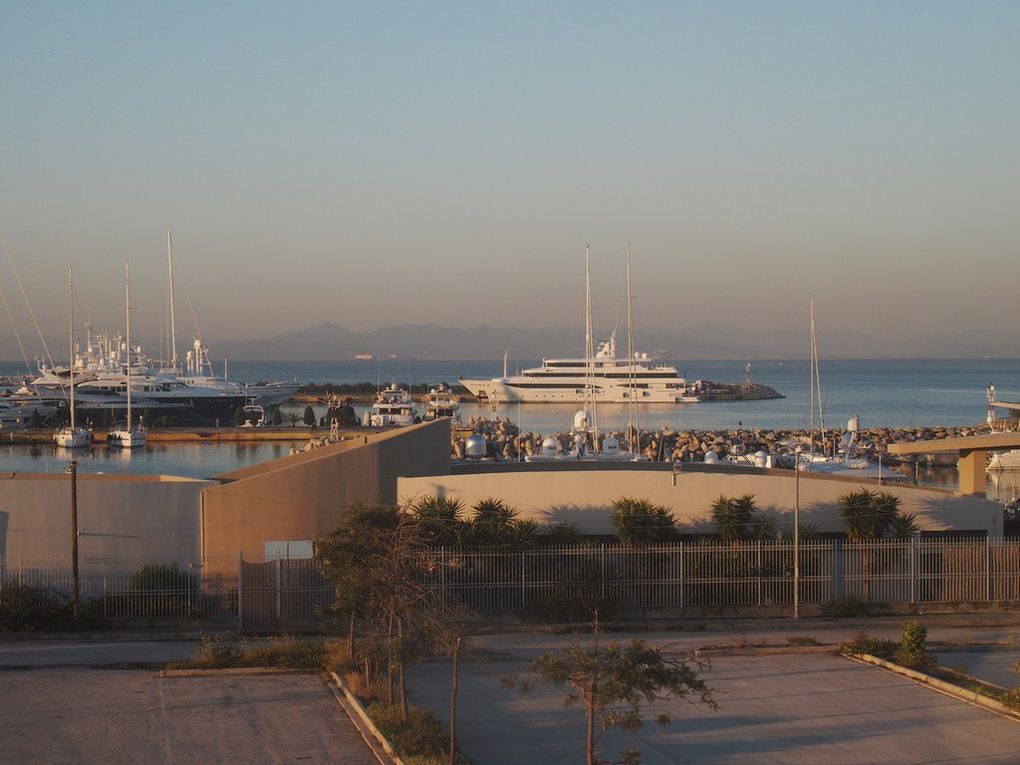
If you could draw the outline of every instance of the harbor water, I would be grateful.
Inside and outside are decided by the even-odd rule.
[[[986,415],[986,387],[993,382],[1001,400],[1020,400],[1020,359],[936,360],[853,360],[821,361],[821,403],[827,427],[841,428],[855,414],[860,416],[862,427],[966,425],[984,422]],[[787,428],[806,427],[809,413],[807,360],[762,360],[751,363],[753,380],[778,390],[783,399],[740,402],[708,402],[686,405],[650,405],[639,408],[642,429],[674,429]],[[298,427],[294,442],[248,443],[151,443],[139,450],[113,450],[101,444],[75,453],[83,471],[153,473],[206,477],[287,454],[292,446],[301,447],[307,440],[307,432]],[[459,377],[494,377],[502,374],[502,361],[470,361],[383,360],[330,362],[231,362],[230,379],[252,382],[280,380],[313,383],[431,384],[440,382],[455,383]],[[461,407],[463,421],[476,417],[510,419],[525,431],[549,433],[568,430],[576,407],[569,405],[510,405],[498,407],[466,402]],[[66,467],[67,453],[48,445],[0,445],[0,471],[62,472]],[[743,381],[745,361],[684,361],[672,362],[689,380],[702,379],[731,383]],[[606,405],[599,407],[599,424],[602,429],[622,428],[628,415],[623,405]],[[0,362],[0,375],[24,373],[24,365]],[[512,371],[536,365],[535,361],[510,362]],[[305,404],[287,406],[300,414]],[[325,408],[317,406],[315,415],[322,416]],[[357,404],[358,415],[369,405]]]

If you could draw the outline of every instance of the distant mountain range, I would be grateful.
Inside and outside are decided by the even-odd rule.
[[[351,359],[358,353],[369,353],[381,359],[394,354],[399,357],[444,360],[485,360],[502,358],[504,346],[515,359],[582,355],[583,329],[559,326],[541,330],[485,326],[461,328],[432,325],[403,325],[356,333],[329,321],[303,330],[293,330],[265,339],[238,341],[209,341],[214,360],[226,355],[237,361],[327,361]],[[878,335],[843,329],[828,329],[819,335],[819,355],[830,358],[949,358],[1020,357],[1020,333],[995,330],[972,330],[909,338],[891,333]],[[802,358],[807,356],[808,331],[736,327],[707,323],[681,329],[656,328],[638,333],[638,348],[660,357],[675,359],[727,359]],[[0,338],[0,359],[17,360],[21,354],[13,337]],[[159,346],[158,339],[142,343],[155,356]],[[625,353],[625,336],[618,337],[618,351]]]

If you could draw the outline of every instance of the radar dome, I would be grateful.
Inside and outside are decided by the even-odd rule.
[[[608,436],[603,440],[602,449],[603,454],[614,456],[620,454],[620,445],[618,439],[613,436]]]
[[[589,419],[588,412],[583,409],[575,412],[573,423],[574,429],[580,430],[587,429]]]
[[[706,453],[704,459],[704,464],[717,464],[719,460],[719,456],[716,451],[711,450]]]
[[[487,456],[487,446],[485,438],[479,434],[474,434],[465,439],[465,457],[478,459]]]
[[[540,453],[544,456],[555,456],[559,454],[560,446],[556,438],[552,436],[548,436],[541,441]]]
[[[768,455],[764,450],[760,450],[754,453],[754,463],[758,468],[763,468],[767,467]]]

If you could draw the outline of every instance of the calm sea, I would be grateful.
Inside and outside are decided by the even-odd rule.
[[[986,415],[985,386],[994,382],[1001,400],[1020,400],[1020,359],[941,360],[855,360],[822,360],[820,367],[824,416],[828,427],[841,427],[851,415],[858,414],[864,427],[923,425],[963,425],[983,422]],[[693,405],[652,405],[641,408],[641,426],[648,428],[779,428],[804,426],[808,418],[808,363],[803,360],[753,361],[752,378],[783,393],[784,399],[749,402],[712,402]],[[474,361],[381,360],[365,362],[232,362],[229,369],[231,379],[253,382],[273,380],[346,383],[453,383],[460,377],[493,377],[502,374],[502,361]],[[129,455],[99,447],[79,456],[83,469],[107,472],[157,472],[202,477],[286,454],[292,444],[200,445],[148,446]],[[462,416],[508,417],[527,431],[546,433],[568,429],[575,407],[557,405],[514,405],[496,408],[465,403]],[[0,447],[0,470],[60,471],[66,464],[66,456],[51,447],[7,447]],[[739,383],[744,377],[744,361],[685,361],[673,362],[687,378]],[[607,428],[621,427],[627,416],[622,405],[599,408],[600,425]],[[25,369],[14,363],[0,363],[0,374],[13,374]],[[511,361],[512,371],[537,364],[533,360]]]

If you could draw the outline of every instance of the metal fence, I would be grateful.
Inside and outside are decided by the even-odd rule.
[[[793,605],[794,547],[784,542],[682,543],[635,548],[612,545],[586,545],[500,550],[438,549],[418,556],[416,569],[446,603],[482,613],[513,613],[557,604],[598,603],[627,608],[747,607]],[[220,621],[244,628],[290,627],[316,623],[321,610],[333,601],[334,591],[309,558],[248,562],[239,558],[211,558],[184,562],[121,560],[82,557],[79,568],[82,613],[99,621]],[[800,544],[800,603],[821,604],[846,596],[886,603],[927,603],[1020,601],[1020,539],[918,539],[874,542],[812,541]],[[68,558],[34,559],[0,556],[0,607],[15,597],[66,597],[71,588],[71,567]]]
[[[446,600],[480,612],[516,611],[569,600],[599,602],[627,608],[681,608],[699,606],[759,606],[792,605],[794,593],[794,548],[792,543],[751,542],[743,543],[682,543],[635,548],[610,545],[534,548],[514,552],[445,550],[427,554],[423,567]],[[857,543],[817,540],[800,544],[799,600],[803,604],[823,604],[845,596],[886,603],[981,602],[1020,600],[1020,539],[934,539],[918,538]]]
[[[79,561],[79,587],[81,611],[86,622],[133,621],[186,621],[227,622],[245,628],[303,625],[316,621],[319,607],[331,604],[334,589],[320,576],[311,558],[285,558],[253,563],[236,558],[208,558],[189,561],[146,561],[82,557]],[[71,561],[67,558],[33,558],[11,556],[0,559],[0,606],[18,599],[25,607],[48,599],[51,603],[66,600],[72,589]]]

